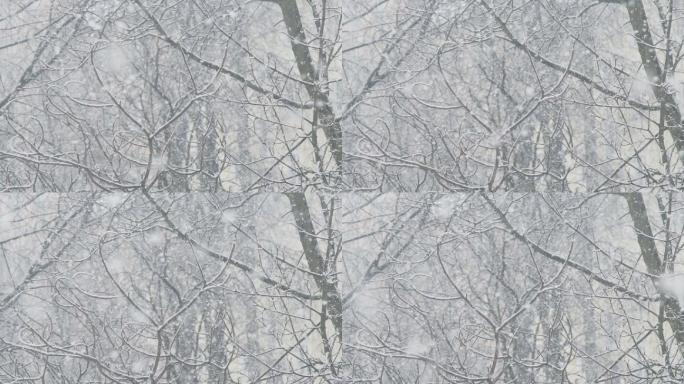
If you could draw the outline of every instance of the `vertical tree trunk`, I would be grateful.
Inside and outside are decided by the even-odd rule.
[[[292,212],[307,263],[322,297],[319,324],[319,331],[323,344],[323,353],[326,358],[332,374],[337,376],[338,364],[341,351],[343,321],[342,316],[342,300],[338,290],[336,263],[337,253],[328,245],[326,253],[322,253],[318,242],[319,234],[314,227],[309,204],[304,193],[296,192],[286,194],[292,208]],[[331,210],[328,215],[332,214]]]
[[[659,283],[655,280],[664,273],[663,263],[659,255],[649,218],[648,213],[644,199],[641,193],[635,192],[624,194],[628,207],[629,213],[633,223],[642,258],[647,268],[648,273],[654,276],[654,283]],[[678,299],[663,295],[662,297],[664,308],[664,317],[657,320],[661,322],[666,322],[669,326],[673,334],[679,350],[679,354],[684,358],[684,319]]]

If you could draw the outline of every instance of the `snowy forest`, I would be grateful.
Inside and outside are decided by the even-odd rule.
[[[684,381],[684,267],[678,256],[684,249],[684,0],[0,0],[0,383],[236,383],[374,383],[385,384],[432,383],[680,383]]]

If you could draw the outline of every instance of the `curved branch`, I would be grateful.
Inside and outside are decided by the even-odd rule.
[[[560,264],[566,265],[580,272],[585,275],[590,279],[635,299],[646,301],[659,301],[661,298],[655,298],[640,294],[602,277],[597,274],[589,268],[579,263],[572,261],[568,258],[563,257],[553,254],[535,243],[517,230],[508,219],[506,215],[484,191],[480,191],[480,194],[483,198],[490,206],[499,217],[502,223],[507,227],[509,232],[518,240],[526,244],[536,252],[541,255],[550,260]]]
[[[158,37],[197,63],[207,68],[227,75],[241,83],[247,87],[259,93],[267,96],[287,106],[303,109],[309,109],[314,106],[310,103],[300,103],[289,99],[283,96],[263,88],[253,82],[248,80],[243,76],[238,73],[225,68],[221,65],[215,64],[201,58],[184,47],[177,41],[171,38],[167,33],[157,18],[138,0],[133,0],[144,13],[152,23],[160,35]]]
[[[316,300],[321,299],[321,295],[313,295],[299,291],[266,276],[259,275],[253,267],[209,249],[180,230],[170,218],[167,213],[152,197],[147,190],[143,188],[142,190],[144,195],[152,204],[160,214],[171,230],[174,233],[180,238],[195,247],[206,255],[222,262],[227,263],[236,267],[245,273],[255,276],[259,280],[277,289],[290,294],[295,297],[307,300]]]

